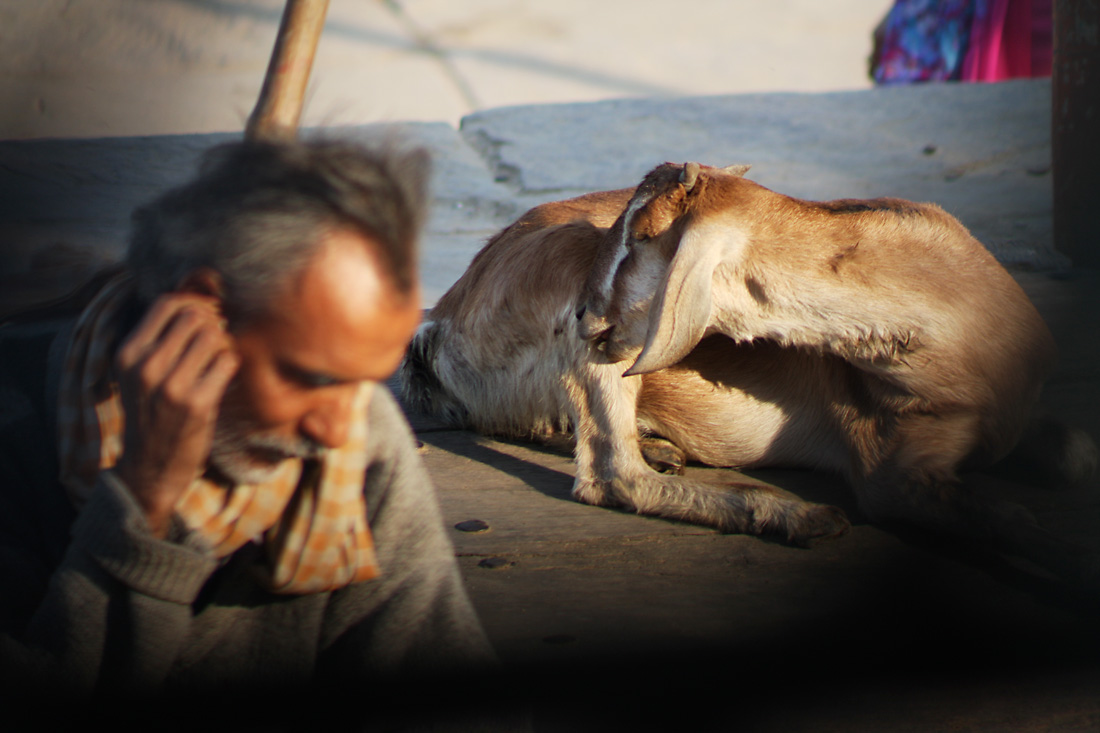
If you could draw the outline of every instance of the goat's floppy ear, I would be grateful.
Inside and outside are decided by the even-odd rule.
[[[646,342],[640,355],[624,376],[647,373],[671,366],[686,356],[702,339],[710,319],[712,304],[712,280],[714,272],[722,258],[722,248],[714,236],[714,230],[708,227],[689,227],[683,235],[660,290],[655,297],[650,309]]]

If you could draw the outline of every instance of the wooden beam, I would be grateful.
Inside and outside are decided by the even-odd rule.
[[[316,50],[325,21],[329,0],[287,0],[271,58],[258,101],[246,125],[245,136],[250,139],[291,139],[296,136],[304,98]]]
[[[1100,41],[1097,36],[1100,25],[1100,0],[1053,0],[1052,141],[1054,204],[1053,216],[1055,247],[1070,258],[1076,267],[1100,268]]]

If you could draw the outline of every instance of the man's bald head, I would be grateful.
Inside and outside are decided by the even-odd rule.
[[[310,260],[326,233],[337,229],[357,233],[376,250],[376,258],[397,293],[407,295],[416,289],[416,244],[426,208],[428,157],[423,150],[370,149],[349,142],[327,141],[270,143],[249,141],[217,147],[208,154],[197,178],[137,210],[133,216],[133,230],[127,260],[138,281],[139,296],[146,304],[161,294],[176,290],[190,273],[207,267],[221,277],[226,315],[234,322],[252,318],[268,309],[268,299]]]

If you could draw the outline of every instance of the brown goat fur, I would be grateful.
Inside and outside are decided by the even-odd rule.
[[[648,468],[639,436],[658,436],[674,445],[683,458],[718,466],[815,468],[843,474],[871,519],[907,521],[929,529],[977,539],[1075,578],[1095,574],[1095,560],[1041,529],[1025,509],[960,483],[958,471],[988,466],[1010,452],[1024,431],[1055,356],[1053,338],[1018,284],[959,222],[936,206],[889,198],[811,202],[784,196],[744,179],[745,166],[728,169],[666,164],[651,172],[638,187],[538,206],[491,240],[429,315],[401,370],[410,405],[486,433],[541,437],[555,431],[573,431],[577,468],[573,493],[578,500],[750,533],[777,532],[796,544],[845,532],[848,522],[839,509],[806,502],[778,489],[746,484],[720,488]],[[1074,472],[1088,472],[1095,464],[1095,448],[1088,439]]]

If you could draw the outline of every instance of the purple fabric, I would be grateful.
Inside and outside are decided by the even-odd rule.
[[[872,71],[875,82],[881,84],[896,84],[929,81],[958,80],[960,76],[970,37],[970,30],[976,7],[984,6],[989,0],[897,0],[885,19],[880,54]]]
[[[875,33],[875,46],[871,75],[877,84],[898,84],[931,81],[997,81],[1008,78],[1049,76],[1051,72],[1052,22],[1052,0],[897,0]]]

